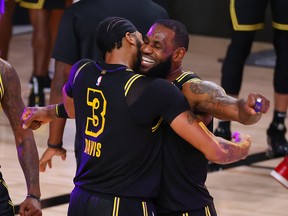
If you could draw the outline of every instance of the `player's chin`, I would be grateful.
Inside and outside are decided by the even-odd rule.
[[[139,69],[140,73],[144,75],[147,75],[149,71],[150,68],[145,67],[141,65]]]

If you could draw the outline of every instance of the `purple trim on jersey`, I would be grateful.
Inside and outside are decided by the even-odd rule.
[[[5,5],[4,0],[0,0],[0,15],[3,15],[5,10],[3,9],[5,9]]]

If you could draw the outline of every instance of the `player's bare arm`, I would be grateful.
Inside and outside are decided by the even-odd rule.
[[[65,84],[68,80],[69,75],[72,65],[67,64],[63,62],[55,60],[55,72],[52,80],[51,85],[50,99],[49,104],[53,104],[62,103],[63,101],[62,93],[62,89]],[[66,123],[66,119],[62,118],[60,118],[52,121],[49,125],[49,134],[48,143],[56,145],[62,142],[64,129]]]
[[[227,95],[221,86],[209,81],[202,81],[198,82],[188,82],[183,86],[182,90],[189,102],[190,106],[193,111],[208,113],[213,116],[219,119],[226,120],[238,121],[240,123],[247,125],[255,123],[261,118],[261,114],[267,112],[269,108],[270,104],[269,100],[263,96],[259,94],[250,93],[247,99],[243,98],[237,99]],[[262,107],[257,113],[254,108],[257,98],[261,98]]]
[[[225,164],[235,162],[245,158],[248,154],[250,147],[251,143],[251,139],[249,135],[241,133],[238,133],[238,139],[230,141],[217,137],[207,129],[203,122],[199,121],[195,115],[190,111],[186,111],[179,115],[172,121],[171,126],[175,132],[192,145],[203,153],[207,159],[213,162],[221,164]],[[190,135],[193,134],[193,136]]]
[[[34,138],[31,130],[22,130],[21,124],[19,120],[23,111],[25,106],[21,97],[21,87],[19,78],[14,68],[7,62],[1,60],[0,63],[3,84],[4,90],[4,94],[1,103],[3,109],[10,123],[13,132],[15,137],[16,145],[18,156],[19,161],[25,177],[27,186],[27,193],[40,198],[41,194],[40,192],[39,179],[38,154]],[[30,211],[34,211],[36,215],[42,215],[40,202],[34,199],[26,198],[23,203],[21,203],[19,211],[24,211],[27,213]]]

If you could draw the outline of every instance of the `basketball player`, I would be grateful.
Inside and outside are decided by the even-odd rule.
[[[239,100],[226,95],[222,88],[214,83],[203,80],[193,72],[185,71],[182,66],[182,61],[189,47],[189,35],[185,26],[176,20],[168,19],[158,20],[150,29],[144,39],[144,43],[141,48],[142,56],[140,71],[148,76],[160,77],[168,80],[181,89],[188,100],[191,108],[201,119],[212,132],[213,128],[213,119],[211,115],[221,118],[228,118],[246,124],[251,124],[257,122],[260,118],[262,113],[267,112],[269,105],[269,101],[261,95],[257,94],[250,94],[247,101],[243,99]],[[208,168],[208,160],[205,154],[192,146],[179,136],[166,124],[164,124],[163,158],[162,177],[161,188],[157,200],[157,210],[159,215],[180,216],[215,216],[217,215],[212,198],[205,184]],[[262,99],[262,107],[259,113],[255,112],[254,108],[257,97]]]
[[[2,108],[10,122],[11,128],[14,134],[19,161],[25,177],[27,189],[27,196],[23,202],[20,204],[19,215],[42,215],[41,208],[40,199],[39,172],[38,154],[34,138],[32,132],[29,130],[23,130],[20,123],[19,119],[25,106],[21,97],[21,90],[19,78],[14,68],[7,62],[1,59],[0,60],[0,99]],[[15,215],[13,202],[11,200],[8,192],[8,188],[4,180],[0,169],[0,216],[11,216]]]

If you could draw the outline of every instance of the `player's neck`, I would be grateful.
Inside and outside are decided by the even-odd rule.
[[[119,49],[115,49],[111,51],[113,52],[107,53],[106,52],[105,61],[108,64],[119,64],[127,66],[129,68],[133,68],[133,62],[131,57],[131,53],[128,57],[127,54],[127,52],[123,52],[123,50]]]
[[[182,66],[181,64],[180,66],[179,66],[176,68],[171,68],[171,71],[166,78],[166,80],[168,80],[172,82],[173,81],[183,73]]]

